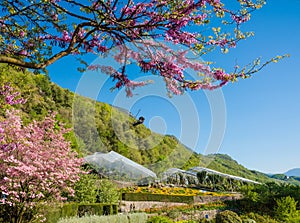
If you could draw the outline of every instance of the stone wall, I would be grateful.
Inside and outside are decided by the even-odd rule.
[[[211,195],[203,196],[194,196],[194,203],[201,203],[205,204],[206,203],[210,203],[219,201],[236,200],[241,198],[241,195],[237,194],[236,194],[232,196],[209,196]]]
[[[143,210],[152,208],[156,208],[169,207],[173,206],[188,205],[184,203],[160,202],[150,201],[121,201],[120,206],[120,212],[124,212],[126,213],[137,210]]]
[[[146,209],[157,208],[176,206],[184,206],[189,205],[184,203],[167,202],[145,201],[121,201],[120,204],[120,208],[119,212],[127,213],[137,211],[142,211]],[[211,219],[215,218],[217,213],[221,211],[219,210],[212,210],[200,211],[196,210],[187,214],[185,213],[180,213],[178,217],[177,216],[176,221],[185,220],[196,220],[196,221],[200,219]],[[242,195],[238,194],[234,194],[231,196],[209,196],[211,195],[203,196],[195,196],[194,198],[194,202],[199,204],[203,204],[215,202],[220,201],[233,200],[240,199]]]
[[[215,210],[197,211],[197,210],[193,212],[186,214],[188,213],[181,213],[175,220],[175,221],[188,220],[192,220],[197,221],[201,219],[206,219],[210,220],[215,218],[218,212],[219,214],[220,210]]]

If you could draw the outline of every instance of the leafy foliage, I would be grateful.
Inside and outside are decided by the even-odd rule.
[[[99,184],[98,189],[97,198],[97,202],[104,203],[117,203],[120,198],[120,194],[118,191],[118,189],[115,184],[111,181],[104,179],[97,183]]]
[[[232,207],[237,209],[241,212],[246,216],[255,220],[260,218],[259,215],[263,219],[271,219],[269,220],[256,220],[259,222],[276,222],[274,219],[278,220],[280,222],[299,222],[299,205],[300,197],[299,195],[300,191],[300,187],[295,185],[289,184],[278,184],[273,182],[260,185],[245,186],[242,191],[244,199],[236,201],[236,202]]]
[[[120,194],[118,190],[118,189],[114,183],[108,180],[104,179],[99,179],[99,177],[95,175],[91,174],[82,174],[78,183],[77,181],[74,187],[75,193],[75,194],[74,198],[69,198],[72,200],[79,203],[105,203],[116,204],[120,198]]]
[[[103,221],[102,215],[117,215],[117,208],[118,208],[116,204],[89,203],[85,204],[86,203],[47,203],[42,206],[42,211],[46,219],[46,223],[52,223],[60,221],[73,221],[80,222],[80,220],[85,221],[99,218]],[[96,217],[94,218],[94,215],[99,215]],[[87,216],[93,217],[92,219]],[[110,217],[105,219],[111,219]],[[86,216],[86,218],[84,217],[82,216]]]
[[[154,216],[150,218],[149,218],[147,222],[148,223],[172,223],[173,221],[169,218],[165,216]]]
[[[80,180],[76,182],[76,183],[74,186],[75,194],[74,198],[73,198],[75,202],[82,203],[96,203],[97,197],[98,188],[96,183],[98,179],[98,177],[92,174],[84,174],[80,175]]]
[[[248,213],[240,215],[240,216],[243,221],[243,223],[278,223],[278,221],[277,221],[273,218],[266,214],[262,215],[261,215],[257,213],[249,212],[251,213]]]
[[[240,217],[236,213],[232,211],[226,210],[221,212],[216,215],[216,222],[221,223],[242,223],[242,221]]]
[[[289,196],[285,197],[284,197],[277,199],[276,200],[276,204],[277,204],[275,208],[275,216],[278,220],[286,222],[299,222],[300,218],[300,213],[297,209],[297,201],[295,201],[295,199]]]

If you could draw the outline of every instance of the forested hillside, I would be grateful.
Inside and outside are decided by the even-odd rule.
[[[97,152],[108,152],[113,150],[125,156],[130,159],[151,169],[158,174],[163,171],[169,168],[174,167],[185,169],[195,166],[202,166],[226,173],[236,175],[258,181],[267,181],[270,179],[264,174],[255,171],[251,171],[240,165],[228,156],[219,154],[205,156],[195,153],[179,142],[174,136],[162,135],[152,132],[143,125],[139,125],[134,127],[132,125],[136,120],[125,111],[100,102],[96,102],[90,99],[75,94],[52,83],[47,76],[39,74],[33,74],[27,71],[17,71],[2,65],[0,68],[0,81],[1,85],[8,83],[16,90],[20,92],[27,101],[24,105],[18,105],[23,112],[23,119],[27,123],[35,119],[40,119],[45,116],[48,112],[53,111],[57,112],[57,119],[73,130],[66,137],[71,141],[73,149],[77,151],[83,156]],[[3,117],[3,108],[1,114]]]

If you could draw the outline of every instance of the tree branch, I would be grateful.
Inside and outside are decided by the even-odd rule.
[[[41,62],[41,64],[37,64],[32,62],[26,62],[22,60],[19,59],[6,56],[0,55],[0,63],[6,63],[22,67],[32,69],[41,69],[45,67]]]

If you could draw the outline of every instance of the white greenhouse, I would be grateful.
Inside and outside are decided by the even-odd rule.
[[[113,151],[107,153],[103,153],[97,152],[92,155],[87,156],[84,158],[86,162],[94,165],[97,169],[100,174],[110,179],[118,180],[131,181],[135,182],[140,181],[144,179],[155,179],[157,178],[156,174],[152,171],[137,163]]]

